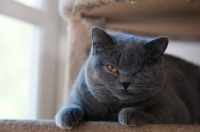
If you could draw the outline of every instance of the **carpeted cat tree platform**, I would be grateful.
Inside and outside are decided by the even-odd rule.
[[[90,38],[90,28],[95,25],[112,32],[121,31],[151,37],[163,35],[168,36],[175,40],[191,40],[200,41],[200,5],[198,0],[162,0],[158,1],[150,0],[60,0],[59,4],[60,8],[60,14],[67,23],[67,58],[66,63],[68,64],[66,68],[66,79],[67,81],[65,91],[66,99],[71,86],[87,56],[91,45]],[[54,120],[0,120],[0,132],[200,132],[200,125],[166,125],[148,124],[135,127],[127,127],[123,126],[118,123],[104,122],[86,122],[82,123],[71,130],[62,130],[55,126]]]
[[[59,128],[56,126],[55,125],[54,121],[48,120],[32,120],[26,121],[20,120],[22,121],[16,120],[2,120],[4,121],[0,121],[0,132],[199,132],[200,130],[200,126],[198,125],[192,125],[194,126],[188,125],[152,125],[148,124],[135,127],[127,127],[123,126],[118,123],[104,122],[85,122],[75,127],[71,130],[63,130]]]

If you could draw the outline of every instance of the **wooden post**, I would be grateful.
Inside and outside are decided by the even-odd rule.
[[[89,53],[89,50],[92,44],[91,42],[90,33],[91,27],[96,25],[102,27],[105,21],[102,18],[98,19],[91,19],[77,18],[73,18],[71,19],[67,19],[67,41],[66,66],[65,82],[64,95],[64,97],[65,101],[70,92],[74,82],[82,66],[86,60]]]

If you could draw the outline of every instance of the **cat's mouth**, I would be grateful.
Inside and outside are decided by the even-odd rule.
[[[148,95],[148,91],[146,90],[141,90],[132,89],[128,90],[125,90],[118,92],[112,95],[114,96],[120,100],[121,102],[126,103],[133,103],[145,100],[146,99],[152,95]]]
[[[129,89],[127,90],[124,91],[130,93],[134,95],[140,94],[145,92],[147,90],[137,89]]]

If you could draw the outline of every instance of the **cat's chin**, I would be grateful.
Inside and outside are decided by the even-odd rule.
[[[140,95],[141,91],[140,92],[136,91],[138,92],[127,90],[117,90],[110,93],[112,94],[112,95],[120,100],[124,101],[125,100],[132,100],[136,98],[136,97]]]
[[[120,100],[120,104],[121,103],[125,104],[136,103],[135,101],[127,100]]]
[[[116,97],[109,94],[110,95],[106,94],[108,95],[104,94],[104,96],[94,95],[94,96],[98,101],[102,103],[107,104],[119,103],[120,102],[119,98]]]
[[[119,99],[120,103],[137,103],[145,100],[149,98],[150,97],[142,93],[137,93],[133,92],[133,93],[128,92],[124,92],[122,95],[122,93],[118,95],[116,93],[114,96]]]
[[[127,104],[133,103],[137,103],[142,102],[148,99],[149,98],[140,98],[135,97],[126,99],[123,98],[119,99],[120,103]]]
[[[135,101],[134,102],[134,97],[132,96],[128,96],[124,95],[126,96],[116,95],[117,94],[113,95],[114,97],[118,99],[118,102],[123,103],[134,103]]]

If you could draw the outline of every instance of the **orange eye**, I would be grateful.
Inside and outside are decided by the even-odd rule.
[[[114,73],[118,72],[117,69],[109,65],[107,65],[108,70]]]

